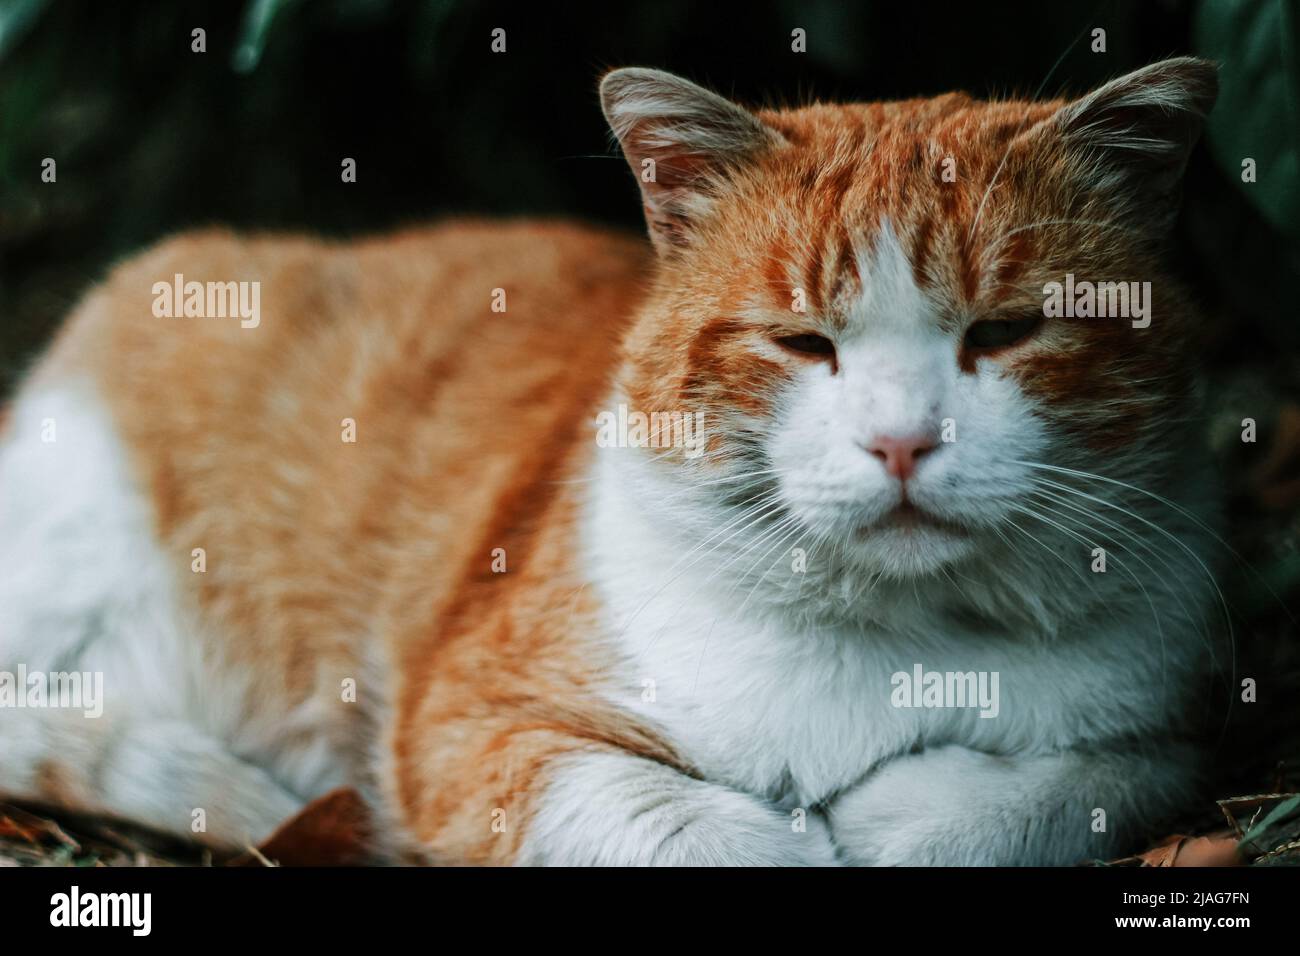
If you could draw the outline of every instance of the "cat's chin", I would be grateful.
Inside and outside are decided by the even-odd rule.
[[[969,530],[952,523],[917,513],[905,513],[892,516],[855,531],[854,538],[860,561],[872,570],[892,577],[909,578],[925,576],[964,559],[972,553],[976,544]]]

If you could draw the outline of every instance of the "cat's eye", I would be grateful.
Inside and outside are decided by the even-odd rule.
[[[1017,319],[994,319],[977,321],[969,327],[965,335],[963,344],[966,349],[974,351],[986,351],[1004,348],[1014,345],[1026,339],[1036,331],[1041,322],[1041,316],[1035,315]]]
[[[792,352],[813,358],[835,359],[835,346],[828,338],[810,333],[779,336],[775,341],[784,348]]]

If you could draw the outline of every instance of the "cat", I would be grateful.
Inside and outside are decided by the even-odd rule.
[[[1121,852],[1198,792],[1197,720],[1226,657],[1213,573],[1216,485],[1196,439],[1198,313],[1161,260],[1187,158],[1217,92],[1214,65],[1184,57],[1152,64],[1073,100],[979,102],[965,95],[755,112],[657,69],[614,69],[600,83],[602,107],[640,188],[650,241],[568,222],[454,222],[348,243],[206,231],[177,236],[125,263],[88,294],[11,403],[0,446],[0,671],[102,673],[103,717],[57,707],[0,707],[0,792],[136,821],[226,848],[255,843],[320,793],[355,786],[374,809],[376,858],[459,864],[690,865],[1064,865]],[[1044,316],[1044,289],[1070,275],[1087,282],[1150,282],[1149,328],[1120,317]],[[156,284],[185,290],[183,281],[258,284],[260,321],[150,306]],[[596,418],[615,429],[635,416],[647,430],[600,441]],[[702,423],[697,442],[680,441],[682,420]]]

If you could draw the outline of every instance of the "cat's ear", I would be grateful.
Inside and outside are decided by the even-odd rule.
[[[1182,177],[1192,148],[1199,137],[1207,114],[1215,102],[1218,86],[1215,64],[1205,60],[1183,57],[1162,61],[1115,79],[1059,110],[1049,122],[1055,139],[1062,142],[1088,186],[1113,197],[1159,232],[1171,225],[1177,211]]]
[[[718,95],[670,73],[652,69],[627,68],[610,71],[599,84],[603,112],[639,184],[651,239],[662,256],[689,242],[692,223],[707,215],[711,198],[730,173],[764,150],[782,142],[780,135],[762,123],[754,114]]]

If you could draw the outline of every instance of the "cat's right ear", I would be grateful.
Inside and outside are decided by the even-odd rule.
[[[780,143],[782,137],[747,110],[714,93],[667,72],[642,68],[623,68],[608,73],[599,86],[603,112],[640,186],[649,235],[660,255],[667,255],[689,242],[692,223],[708,215],[711,199],[730,173],[762,151]]]
[[[1053,150],[1063,147],[1066,155],[1073,157],[1083,185],[1116,202],[1159,235],[1172,227],[1185,166],[1218,93],[1217,68],[1212,62],[1185,56],[1159,62],[1122,76],[1062,108],[1042,129],[1053,137]]]

